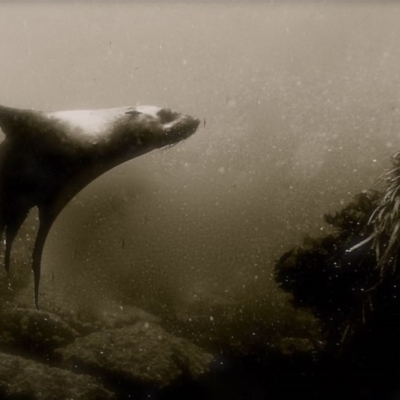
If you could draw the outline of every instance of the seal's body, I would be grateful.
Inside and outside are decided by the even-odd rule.
[[[178,143],[193,134],[199,125],[199,121],[191,117],[153,106],[126,107],[98,110],[82,110],[47,113],[30,110],[21,110],[0,106],[0,127],[7,136],[0,146],[0,236],[5,232],[6,244],[4,260],[6,271],[9,271],[11,249],[14,238],[31,208],[36,206],[39,211],[39,228],[32,257],[32,265],[35,283],[35,304],[37,308],[41,258],[46,237],[55,219],[64,207],[78,192],[103,173],[118,165],[155,149]]]

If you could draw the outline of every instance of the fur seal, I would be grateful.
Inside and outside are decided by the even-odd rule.
[[[39,309],[38,303],[41,261],[45,240],[54,221],[61,211],[75,195],[96,178],[116,166],[153,150],[176,144],[192,135],[200,123],[198,119],[163,108],[152,106],[124,107],[110,109],[65,111],[48,113],[39,111],[18,109],[0,106],[0,126],[6,137],[0,146],[0,241],[5,232],[5,246],[4,263],[7,273],[9,272],[10,258],[12,244],[30,209],[36,206],[39,212],[39,227],[32,256],[31,264],[34,275],[34,285],[35,307]]]

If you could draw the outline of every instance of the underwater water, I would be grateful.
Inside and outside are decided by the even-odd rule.
[[[194,136],[172,148],[151,153],[128,162],[106,173],[78,194],[59,216],[47,239],[42,266],[43,294],[56,292],[65,308],[85,304],[105,310],[110,303],[121,306],[136,305],[151,309],[166,307],[168,312],[185,313],[197,298],[210,303],[262,302],[268,309],[283,301],[273,277],[274,263],[283,253],[309,235],[320,236],[330,229],[323,221],[323,214],[339,210],[361,191],[370,188],[390,163],[389,156],[400,149],[399,63],[400,5],[394,3],[360,2],[186,3],[141,2],[65,3],[56,5],[44,2],[0,5],[0,98],[3,105],[49,111],[102,108],[141,104],[167,107],[199,118],[203,122]],[[14,269],[29,268],[22,248],[34,238],[29,226],[20,234],[14,252]],[[34,211],[27,225],[36,224]]]
[[[201,285],[217,292],[232,291],[261,278],[272,294],[275,289],[268,272],[282,252],[308,234],[316,234],[324,229],[321,215],[339,208],[361,190],[369,188],[388,165],[388,157],[397,150],[399,110],[397,86],[400,51],[396,45],[398,7],[394,4],[289,3],[279,4],[166,4],[156,3],[79,4],[72,3],[55,6],[47,3],[1,5],[0,24],[4,39],[0,43],[2,104],[22,108],[50,110],[103,108],[124,105],[146,104],[164,106],[204,119],[205,123],[192,138],[167,151],[156,151],[112,170],[81,192],[59,217],[47,241],[43,264],[43,275],[54,273],[56,283],[69,282],[68,297],[80,296],[86,292],[95,297],[141,291],[141,296],[152,297],[166,284],[179,297],[192,296]]]

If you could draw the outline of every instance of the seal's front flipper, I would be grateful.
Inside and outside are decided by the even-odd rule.
[[[34,285],[35,307],[39,312],[39,304],[38,300],[39,296],[39,290],[41,270],[41,262],[44,246],[46,239],[56,215],[49,213],[47,209],[39,206],[39,227],[37,236],[35,242],[32,258],[32,269],[34,276]]]
[[[10,260],[12,245],[16,236],[19,226],[18,227],[12,226],[7,226],[5,230],[6,243],[5,244],[4,265],[7,275],[9,274],[10,264]]]
[[[7,223],[5,227],[5,245],[4,266],[8,275],[9,272],[11,251],[13,243],[18,232],[21,226],[25,220],[28,214],[29,210],[22,208],[18,208],[11,213],[11,217]]]

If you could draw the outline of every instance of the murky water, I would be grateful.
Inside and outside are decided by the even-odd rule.
[[[165,290],[180,302],[206,291],[229,298],[258,280],[266,298],[276,291],[271,275],[274,260],[308,234],[317,235],[327,229],[322,220],[322,215],[340,208],[362,189],[369,188],[388,165],[388,156],[399,149],[400,107],[398,98],[400,50],[397,42],[400,32],[398,21],[400,9],[396,4],[207,4],[65,4],[58,6],[43,4],[1,5],[0,10],[0,91],[2,105],[49,110],[108,107],[139,104],[166,106],[201,118],[205,123],[193,137],[168,151],[157,151],[116,168],[93,183],[78,195],[59,217],[48,239],[43,264],[43,279],[51,279],[70,298],[81,296],[99,301],[103,299],[162,301]]]
[[[174,147],[149,153],[109,171],[80,192],[58,217],[47,240],[42,265],[41,312],[34,311],[30,256],[37,228],[37,214],[33,210],[14,245],[10,278],[0,271],[0,336],[1,380],[12,383],[0,388],[1,395],[65,393],[64,397],[89,398],[84,393],[91,388],[85,378],[69,372],[91,374],[98,385],[116,393],[116,398],[177,398],[184,393],[195,399],[245,399],[312,398],[391,399],[398,395],[398,292],[398,275],[380,285],[366,312],[364,268],[374,277],[375,264],[367,254],[343,256],[346,235],[323,242],[307,241],[310,251],[283,259],[280,279],[286,289],[296,292],[298,304],[312,304],[314,313],[291,307],[286,294],[279,289],[272,273],[276,260],[306,237],[323,236],[332,229],[323,222],[324,214],[341,210],[360,191],[370,188],[390,163],[389,156],[400,149],[399,64],[400,6],[394,3],[323,1],[261,3],[212,2],[71,2],[60,0],[59,4],[25,2],[0,5],[0,105],[49,111],[104,108],[138,104],[165,107],[200,118],[202,124],[193,136]],[[337,225],[346,227],[347,217],[359,222],[368,210],[351,209]],[[49,383],[47,365],[58,367]],[[204,368],[205,376],[185,376]],[[360,324],[358,311],[367,322]]]

